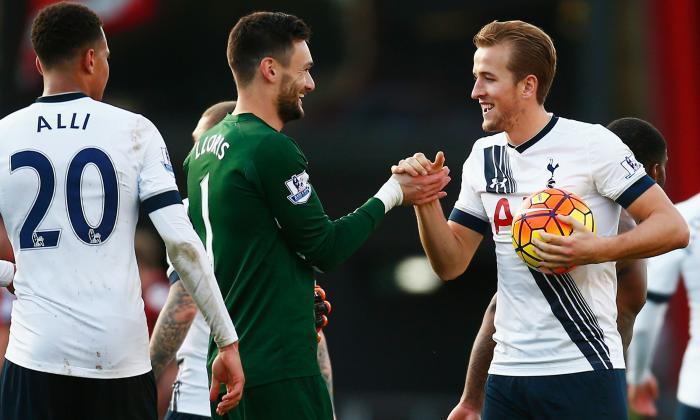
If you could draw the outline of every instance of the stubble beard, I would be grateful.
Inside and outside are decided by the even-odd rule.
[[[295,88],[294,84],[290,77],[285,75],[282,80],[282,87],[277,99],[277,109],[279,116],[283,123],[286,123],[304,117],[304,112],[299,102],[299,93]]]
[[[519,113],[516,107],[505,109],[501,105],[501,109],[497,111],[498,113],[489,120],[483,119],[482,128],[485,132],[490,133],[503,132],[503,131],[507,132],[517,125],[519,120],[518,115]]]

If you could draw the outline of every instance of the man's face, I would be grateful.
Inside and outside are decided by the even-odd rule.
[[[94,51],[95,49],[94,60],[94,73],[91,82],[92,93],[90,96],[96,100],[102,100],[104,92],[109,76],[109,63],[108,61],[110,53],[103,31],[102,38],[95,44]]]
[[[482,111],[483,120],[482,127],[484,131],[491,132],[508,131],[517,125],[520,112],[520,103],[518,93],[518,86],[511,72],[507,67],[510,55],[510,47],[504,43],[492,46],[478,48],[474,55],[473,73],[475,80],[473,89],[470,98],[478,100]]]
[[[310,70],[313,64],[309,48],[305,41],[299,41],[294,43],[289,65],[283,69],[282,77],[279,91],[277,101],[278,114],[284,123],[300,118],[304,116],[304,112],[302,104],[302,99],[306,93],[311,92],[316,87],[310,74]]]

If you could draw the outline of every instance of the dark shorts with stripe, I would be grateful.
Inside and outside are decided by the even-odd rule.
[[[156,386],[152,372],[133,377],[114,379],[97,379],[66,376],[36,371],[22,367],[5,359],[0,380],[0,420],[73,420],[90,419],[113,420],[157,420]]]
[[[614,370],[600,370],[562,375],[518,377],[514,376],[488,375],[483,420],[563,420],[618,420],[627,419],[626,385],[624,370],[616,369]]]

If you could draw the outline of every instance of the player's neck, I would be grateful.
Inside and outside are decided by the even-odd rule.
[[[44,86],[42,96],[54,95],[63,93],[76,92],[82,92],[89,96],[89,91],[85,83],[78,78],[63,75],[53,74],[44,74]]]
[[[519,146],[535,136],[550,122],[552,115],[547,112],[542,105],[540,105],[529,112],[525,112],[519,116],[519,120],[512,129],[506,131],[507,138],[509,143],[514,146]]]
[[[240,90],[238,96],[236,106],[233,112],[233,115],[246,113],[252,113],[277,131],[281,131],[284,125],[283,121],[279,116],[275,102],[270,100],[263,95],[256,94],[256,93],[244,90]]]

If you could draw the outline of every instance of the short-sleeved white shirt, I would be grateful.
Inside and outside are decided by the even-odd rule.
[[[530,269],[516,256],[511,239],[511,223],[524,198],[547,187],[555,187],[578,194],[592,210],[598,235],[611,236],[617,233],[621,205],[626,207],[653,184],[627,146],[616,136],[604,127],[553,116],[547,126],[535,137],[516,147],[509,145],[505,133],[500,133],[477,140],[463,167],[461,192],[449,219],[486,235],[490,231],[495,242],[498,273],[498,300],[495,318],[496,332],[493,338],[497,343],[489,373],[516,376],[534,376],[563,374],[602,369],[624,368],[621,340],[616,327],[616,275],[614,262],[581,266],[564,275],[546,275]]]
[[[144,117],[91,99],[80,92],[41,97],[37,102],[0,120],[0,208],[15,255],[17,267],[14,283],[17,299],[13,306],[10,337],[6,357],[15,364],[42,372],[91,378],[122,378],[146,373],[151,369],[148,351],[148,334],[134,249],[134,235],[141,204],[148,213],[180,201],[166,146],[156,127]]]

